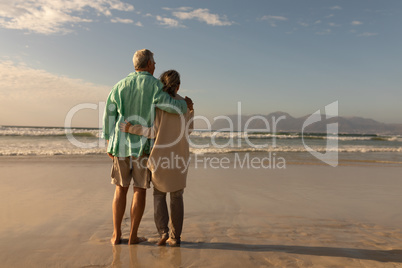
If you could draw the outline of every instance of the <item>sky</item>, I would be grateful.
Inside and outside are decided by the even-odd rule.
[[[209,0],[198,1],[186,0],[159,1],[97,0],[0,0],[0,125],[63,126],[67,121],[77,127],[97,127],[102,125],[103,105],[113,85],[133,71],[132,56],[136,50],[147,48],[153,52],[156,63],[155,77],[169,69],[176,69],[181,75],[180,95],[192,97],[196,115],[208,117],[212,123],[214,116],[236,114],[240,102],[242,115],[267,114],[278,111],[286,112],[295,118],[311,114],[337,100],[339,116],[358,116],[386,123],[402,123],[402,0],[253,0],[249,1]]]

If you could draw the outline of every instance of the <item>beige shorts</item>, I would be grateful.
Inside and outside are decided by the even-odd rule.
[[[114,157],[113,162],[111,173],[111,184],[119,185],[123,187],[129,187],[132,179],[133,179],[133,186],[145,189],[150,188],[151,173],[147,166],[148,155],[144,155],[138,158],[132,157]]]

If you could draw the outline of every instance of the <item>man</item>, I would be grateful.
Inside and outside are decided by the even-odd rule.
[[[104,117],[103,136],[108,142],[107,154],[114,160],[111,174],[112,184],[116,184],[115,192],[112,206],[114,231],[111,240],[111,244],[118,244],[121,240],[121,225],[126,206],[126,198],[130,183],[133,178],[134,192],[131,209],[131,229],[128,244],[136,244],[145,241],[145,238],[139,238],[137,234],[139,225],[145,208],[146,189],[150,187],[150,172],[146,167],[146,161],[151,149],[151,140],[137,135],[124,133],[119,130],[119,123],[129,120],[132,124],[152,125],[154,117],[154,105],[163,110],[170,113],[186,113],[187,105],[192,106],[192,99],[175,100],[162,90],[163,84],[153,76],[155,69],[155,62],[151,51],[145,49],[134,52],[133,62],[136,72],[130,74],[115,85],[111,91],[107,100]],[[133,165],[132,161],[145,164],[139,165]]]

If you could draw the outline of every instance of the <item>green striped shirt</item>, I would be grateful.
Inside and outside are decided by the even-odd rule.
[[[152,147],[152,141],[143,136],[121,132],[118,125],[126,120],[133,124],[140,124],[144,126],[152,127],[155,116],[155,108],[157,107],[169,113],[184,114],[187,110],[187,106],[185,100],[176,100],[170,97],[170,95],[162,90],[163,84],[148,72],[133,72],[116,84],[112,89],[107,100],[104,115],[104,120],[102,137],[109,141],[107,152],[115,156],[122,157],[132,156],[139,157],[144,153],[149,154]]]

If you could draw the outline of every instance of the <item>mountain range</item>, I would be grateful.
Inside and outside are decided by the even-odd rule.
[[[375,120],[359,117],[349,117],[337,116],[326,119],[325,114],[321,116],[321,120],[314,123],[310,124],[303,129],[303,126],[310,116],[308,115],[302,117],[296,118],[287,113],[278,111],[267,115],[228,115],[228,119],[216,119],[212,125],[212,130],[226,130],[232,127],[233,130],[238,131],[244,131],[246,127],[248,131],[258,132],[258,130],[272,132],[295,132],[316,133],[326,133],[328,124],[338,123],[338,133],[349,134],[372,134],[395,135],[402,135],[402,124],[392,124],[382,123]],[[274,122],[276,122],[276,129],[274,129]],[[229,120],[234,125],[230,126]],[[239,119],[240,121],[240,129],[239,126]]]

